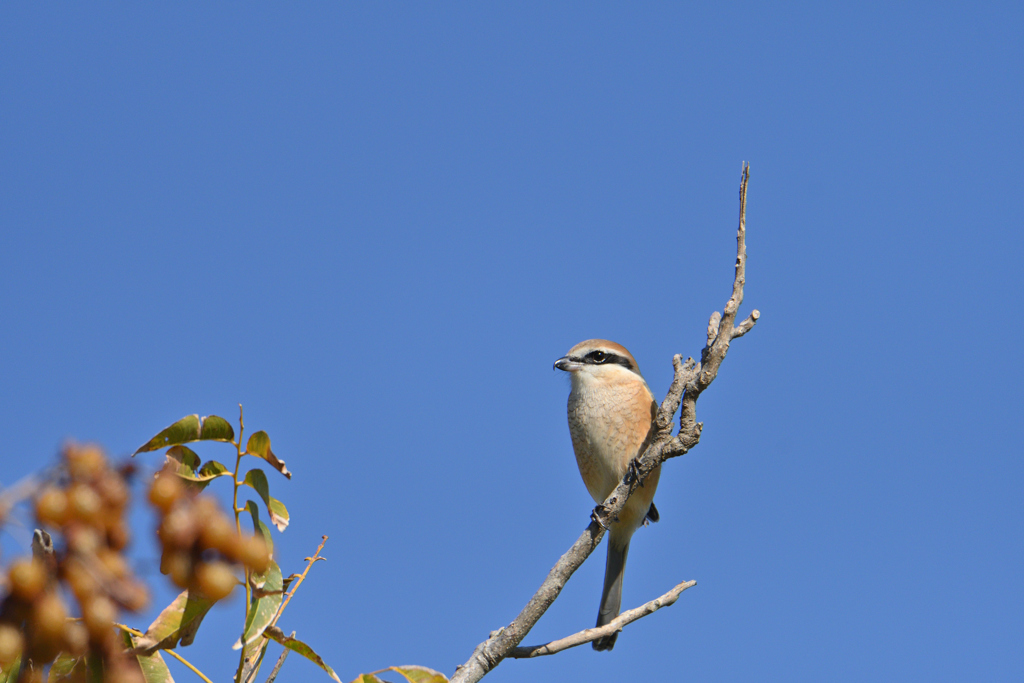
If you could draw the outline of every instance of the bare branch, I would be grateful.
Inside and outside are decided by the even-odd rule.
[[[700,367],[696,379],[686,387],[680,414],[680,430],[677,438],[684,453],[695,445],[699,440],[701,425],[696,420],[695,404],[698,397],[714,380],[725,357],[732,339],[746,334],[754,325],[761,314],[756,310],[738,326],[734,326],[739,307],[742,302],[746,267],[745,218],[749,165],[745,164],[741,178],[739,223],[737,231],[737,254],[732,294],[726,304],[718,326],[718,333],[711,339],[711,323],[708,332],[709,342],[702,351]],[[711,317],[713,323],[717,313]]]
[[[710,317],[707,332],[707,345],[711,345],[717,337],[719,332],[721,319],[722,317],[720,312],[714,311]]]
[[[265,683],[274,683],[278,674],[280,671],[286,658],[291,650],[285,646],[282,651],[271,673]],[[289,637],[294,638],[297,632],[292,631]]]
[[[680,353],[673,356],[673,364],[675,372],[674,377],[666,396],[660,407],[655,421],[656,431],[659,435],[670,433],[672,419],[680,404],[685,387],[694,379],[699,371],[696,362],[690,357],[684,362]]]
[[[552,654],[608,636],[620,630],[625,626],[662,608],[674,604],[682,592],[695,585],[696,581],[691,580],[679,584],[665,594],[638,607],[621,613],[616,619],[599,628],[586,629],[570,636],[541,645],[516,647],[509,653],[508,658],[530,658]]]
[[[732,334],[732,338],[735,339],[741,337],[753,328],[760,316],[760,312],[755,308],[745,320],[735,327]]]
[[[737,236],[737,254],[732,292],[722,314],[714,314],[709,323],[707,344],[702,351],[699,364],[690,357],[684,362],[678,353],[673,359],[675,372],[672,384],[655,417],[653,438],[644,452],[632,462],[627,474],[611,494],[593,510],[591,522],[572,546],[549,572],[541,586],[516,618],[507,626],[491,633],[489,638],[477,646],[467,662],[458,667],[450,683],[475,683],[509,656],[557,597],[568,580],[598,545],[608,526],[624,507],[628,498],[652,471],[668,459],[685,454],[699,442],[703,424],[696,420],[696,402],[699,396],[714,380],[732,339],[743,335],[752,328],[760,314],[755,311],[737,327],[735,321],[743,296],[746,263],[745,216],[749,165],[744,164],[740,190],[740,215]],[[671,423],[676,410],[680,410],[680,430],[674,437],[671,432]]]

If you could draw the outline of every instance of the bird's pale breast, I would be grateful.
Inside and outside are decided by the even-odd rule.
[[[629,463],[645,444],[650,430],[653,398],[645,383],[637,382],[608,384],[594,381],[588,386],[573,387],[568,403],[568,420],[578,466],[588,490],[596,502],[602,502],[612,491],[624,475]],[[634,493],[619,520],[634,528],[641,523],[652,501],[659,473],[655,471],[642,488]]]

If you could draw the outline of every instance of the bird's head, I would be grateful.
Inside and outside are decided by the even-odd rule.
[[[592,339],[581,342],[570,349],[566,355],[555,361],[554,368],[570,373],[574,386],[581,383],[627,381],[642,378],[636,361],[626,348],[614,342],[601,339]]]

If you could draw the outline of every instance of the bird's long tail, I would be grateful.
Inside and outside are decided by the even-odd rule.
[[[623,577],[629,546],[628,540],[624,545],[620,546],[614,543],[610,533],[609,538],[603,591],[596,626],[600,627],[611,622],[619,615],[621,605],[622,585]],[[600,651],[612,649],[618,636],[617,632],[593,641],[592,645],[594,649]]]

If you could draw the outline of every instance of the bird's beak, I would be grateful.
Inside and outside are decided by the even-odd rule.
[[[553,368],[569,372],[574,372],[578,370],[582,367],[582,364],[571,360],[567,355],[555,361]]]

